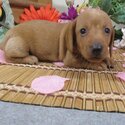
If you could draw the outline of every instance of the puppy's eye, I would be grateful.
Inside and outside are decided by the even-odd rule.
[[[108,28],[106,28],[104,29],[105,33],[109,34],[110,33],[110,29]]]
[[[83,29],[80,29],[80,33],[83,35],[87,33],[87,30],[85,28],[81,28]]]

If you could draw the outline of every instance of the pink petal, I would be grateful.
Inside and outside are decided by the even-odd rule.
[[[113,47],[113,50],[117,50],[117,48],[115,47]]]
[[[124,69],[125,68],[125,64],[123,64]]]
[[[125,55],[125,53],[121,53],[123,54],[124,57]]]
[[[115,47],[113,47],[112,50],[117,50],[117,48]],[[109,51],[109,46],[108,49]]]
[[[54,65],[61,67],[65,66],[64,65],[64,63],[62,62],[54,62]]]
[[[45,94],[49,94],[60,90],[64,87],[64,83],[66,80],[70,80],[68,78],[64,78],[59,76],[54,75],[52,76],[45,76],[39,77],[33,80],[31,86],[32,89],[39,92]]]
[[[59,18],[58,23],[65,23],[72,22],[70,20],[66,20],[60,19]]]
[[[117,77],[125,81],[125,72],[119,72],[116,74],[116,78]]]
[[[5,59],[5,55],[3,50],[0,50],[0,62],[3,63],[7,63]]]

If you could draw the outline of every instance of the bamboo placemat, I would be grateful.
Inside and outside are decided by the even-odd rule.
[[[53,107],[72,108],[84,110],[90,110],[101,111],[112,112],[110,111],[119,112],[125,112],[125,82],[115,77],[115,75],[118,71],[122,72],[123,70],[125,73],[125,69],[122,66],[122,64],[125,64],[124,56],[121,54],[125,51],[117,49],[113,53],[113,57],[115,61],[115,68],[112,70],[107,70],[99,71],[84,69],[79,69],[65,68],[57,67],[52,64],[41,63],[43,64],[41,65],[35,65],[13,64],[1,64],[0,67],[0,100],[5,101],[38,105],[51,106]],[[65,86],[64,87],[61,91],[48,95],[41,94],[32,90],[30,87],[32,80],[40,76],[44,76],[46,75],[57,75],[63,77],[70,78],[70,80],[65,82]]]

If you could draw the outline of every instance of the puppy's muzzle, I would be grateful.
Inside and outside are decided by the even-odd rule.
[[[101,55],[103,48],[102,44],[97,42],[95,44],[94,42],[92,46],[91,47],[91,52],[93,57],[95,58],[99,58]]]

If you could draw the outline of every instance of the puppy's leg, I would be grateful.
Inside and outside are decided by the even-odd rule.
[[[13,37],[11,38],[10,38],[7,42],[5,46],[5,55],[8,62],[17,63],[32,64],[37,64],[38,62],[38,58],[36,56],[30,55],[29,54],[29,48],[25,41],[20,37]]]
[[[75,58],[73,54],[71,52],[67,51],[66,55],[63,61],[65,66],[76,68],[81,68],[93,70],[97,70],[101,71],[102,70],[107,69],[107,68],[104,62],[102,63],[93,63],[89,62],[86,60],[81,61]]]
[[[74,55],[69,51],[67,51],[66,55],[63,61],[65,66],[76,68],[84,68],[85,64],[84,64],[74,57]]]
[[[113,68],[114,68],[114,63],[112,59],[108,57],[104,60],[104,61],[107,66],[107,68],[110,68],[108,69]]]
[[[65,66],[76,68],[80,68],[89,69],[97,69],[97,65],[94,65],[85,60],[82,60],[82,61],[74,57],[74,55],[69,51],[67,51],[66,55],[63,61]]]

